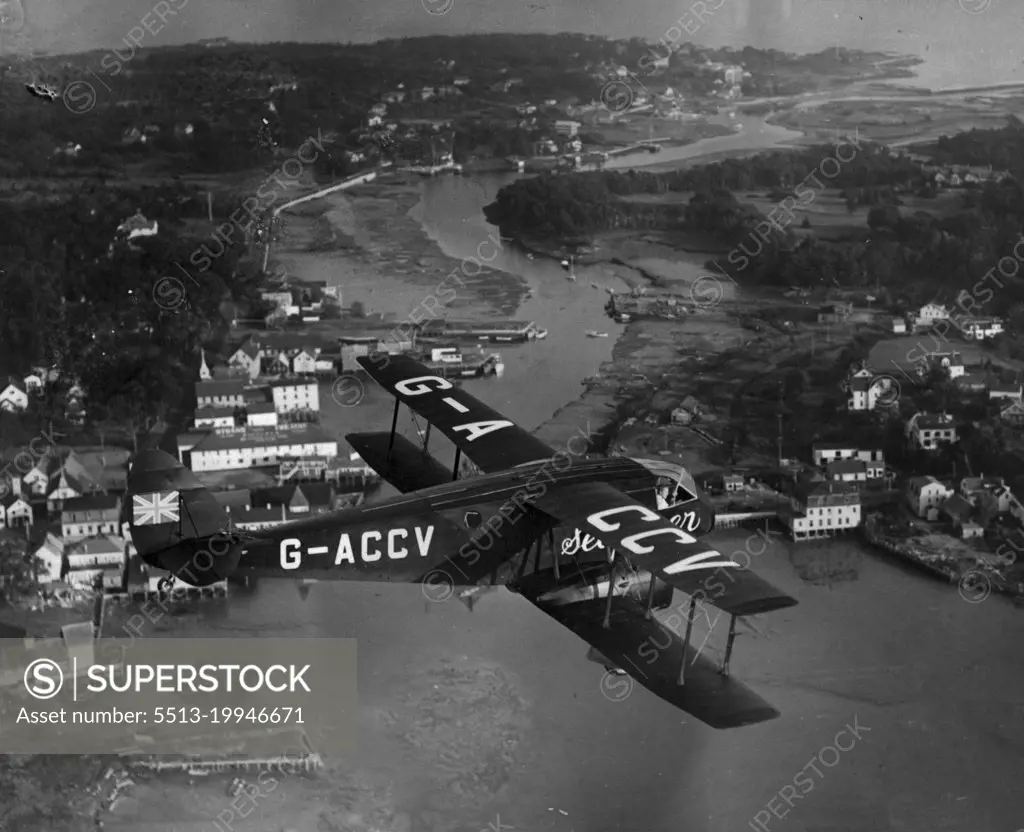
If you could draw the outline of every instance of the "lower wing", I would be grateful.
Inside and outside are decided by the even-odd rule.
[[[607,605],[607,583],[595,586],[591,597],[581,599],[575,590],[569,598],[553,592],[550,573],[526,578],[520,588],[523,595],[548,615],[573,632],[638,683],[665,701],[715,729],[735,728],[771,720],[781,715],[776,709],[747,686],[722,673],[714,661],[692,645],[686,644],[678,634],[655,619],[645,617],[645,603],[629,594],[616,594],[612,600],[610,626],[603,626]],[[608,696],[613,697],[614,681],[608,680]]]

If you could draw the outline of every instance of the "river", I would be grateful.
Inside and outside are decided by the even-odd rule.
[[[799,599],[800,606],[759,619],[738,641],[732,670],[782,710],[781,719],[751,728],[719,733],[685,718],[638,687],[622,702],[601,695],[602,668],[585,660],[586,645],[505,590],[486,596],[472,613],[457,603],[428,603],[416,586],[318,584],[303,603],[291,583],[266,581],[252,594],[233,597],[228,611],[212,606],[160,623],[158,635],[269,637],[356,637],[359,643],[360,767],[382,773],[394,784],[394,804],[415,819],[413,828],[470,832],[500,828],[560,832],[739,832],[774,799],[846,725],[858,724],[859,740],[844,735],[837,763],[828,751],[784,819],[772,818],[768,828],[808,832],[935,832],[1012,832],[1024,825],[1019,771],[1024,745],[1020,614],[999,598],[969,604],[952,588],[903,570],[850,542],[793,545],[778,539],[754,560],[757,571]],[[493,665],[510,678],[528,706],[505,791],[488,806],[468,810],[438,784],[435,760],[425,751],[399,747],[376,720],[377,710],[421,685],[422,673],[446,661]],[[494,265],[523,276],[534,291],[517,315],[550,328],[548,341],[509,349],[504,379],[468,383],[474,393],[532,429],[578,395],[580,381],[608,357],[614,341],[582,337],[585,328],[617,329],[599,313],[605,294],[589,287],[591,280],[608,286],[608,274],[583,268],[575,285],[550,261],[533,260],[507,246]],[[470,256],[489,231],[480,211],[509,176],[425,180],[418,215],[427,233],[452,257]],[[794,565],[830,559],[841,559],[854,577],[831,587],[802,582]],[[679,150],[693,154],[735,149],[735,141],[780,143],[789,131],[748,128],[743,137],[721,137]],[[714,538],[725,551],[764,548],[741,533],[717,533]],[[452,720],[441,728],[473,749],[485,744]],[[716,623],[714,643],[721,645],[725,621]],[[784,814],[786,804],[776,799],[771,805]]]

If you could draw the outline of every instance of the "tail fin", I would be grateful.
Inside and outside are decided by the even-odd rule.
[[[128,491],[131,499],[129,525],[136,550],[147,565],[169,571],[181,580],[194,586],[205,586],[225,579],[236,569],[241,553],[240,536],[228,533],[228,514],[193,473],[169,454],[158,450],[145,450],[135,456],[128,478]]]

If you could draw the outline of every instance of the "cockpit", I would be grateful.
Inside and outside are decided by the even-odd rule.
[[[655,485],[658,509],[662,510],[674,505],[682,500],[688,500],[690,495],[701,495],[692,476],[685,467],[680,464],[668,461],[637,458],[631,458],[635,462],[642,465],[656,477]]]

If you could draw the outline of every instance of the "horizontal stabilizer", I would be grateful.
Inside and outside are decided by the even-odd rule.
[[[362,459],[386,481],[403,493],[448,483],[453,480],[452,472],[427,452],[402,435],[385,432],[347,434],[345,438]]]
[[[599,599],[564,605],[554,605],[538,601],[528,587],[524,587],[523,594],[545,612],[584,640],[614,666],[623,670],[637,682],[662,699],[716,729],[734,728],[772,720],[780,715],[776,709],[747,686],[720,672],[718,665],[691,644],[687,646],[675,631],[664,626],[655,618],[645,618],[644,603],[628,595],[618,595],[613,599],[610,627],[603,627],[607,599]],[[685,663],[685,675],[679,683]]]

